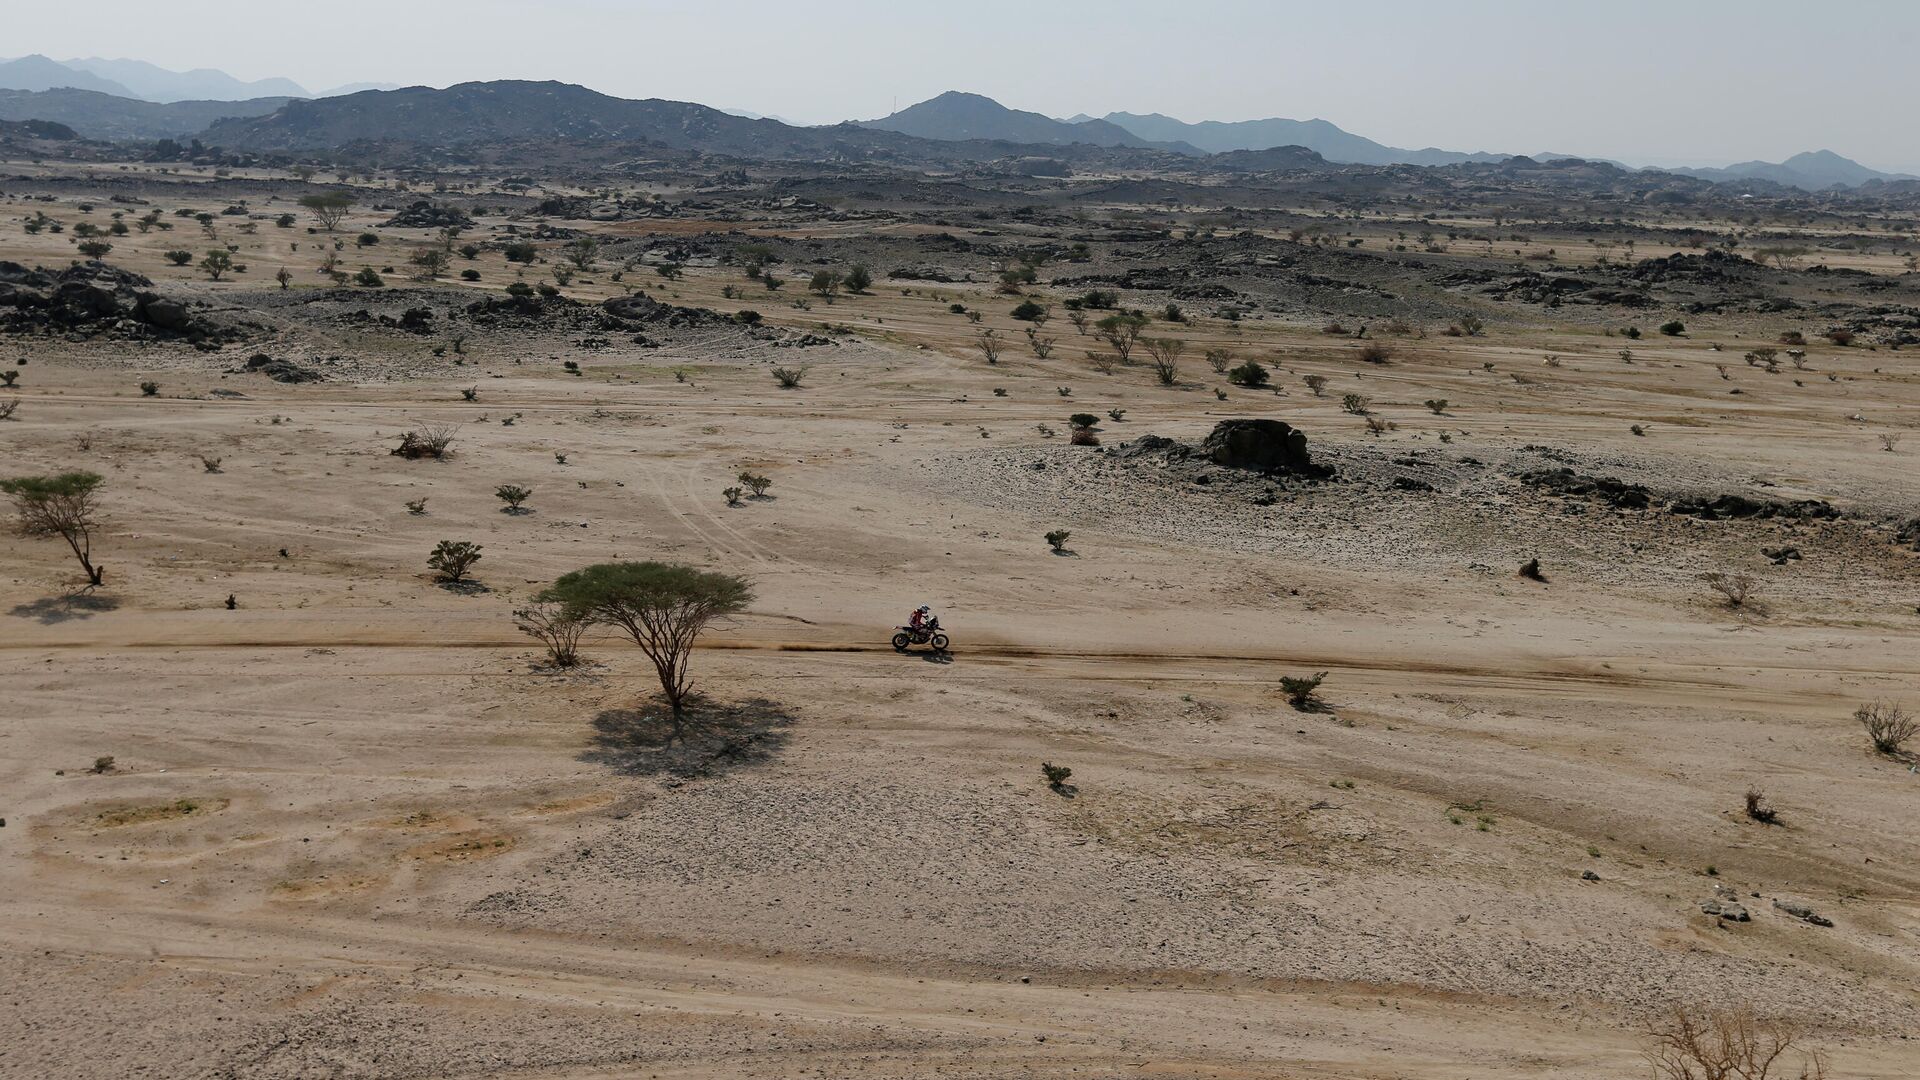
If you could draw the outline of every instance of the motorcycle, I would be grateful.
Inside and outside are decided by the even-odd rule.
[[[935,653],[947,652],[949,641],[947,636],[941,630],[938,618],[929,619],[923,629],[916,631],[909,626],[896,627],[896,631],[892,637],[892,646],[896,651],[904,653],[913,645],[930,645]]]

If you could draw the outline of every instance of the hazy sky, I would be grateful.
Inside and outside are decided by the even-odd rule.
[[[87,3],[10,3],[0,35],[0,55],[130,56],[173,68],[216,67],[246,79],[283,75],[316,90],[356,80],[434,85],[493,78],[564,79],[620,96],[673,98],[815,122],[874,117],[948,89],[966,89],[1048,115],[1161,112],[1185,119],[1322,118],[1390,145],[1522,153],[1558,151],[1650,163],[1721,163],[1827,148],[1880,168],[1920,172],[1920,3],[1913,0],[1612,0],[1573,4],[1562,0],[1162,0],[724,0],[332,0],[301,6],[230,0],[91,0]]]

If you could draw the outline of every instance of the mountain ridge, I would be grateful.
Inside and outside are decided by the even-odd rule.
[[[948,91],[878,119],[853,122],[862,127],[891,131],[937,141],[984,139],[1039,145],[1069,145],[1080,142],[1096,146],[1165,150],[1189,154],[1204,153],[1200,148],[1177,140],[1150,139],[1105,120],[1061,121],[1038,113],[1012,109],[985,95],[961,91]]]

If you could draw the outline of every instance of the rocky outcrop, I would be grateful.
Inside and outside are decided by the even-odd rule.
[[[1305,434],[1283,422],[1269,419],[1234,419],[1219,422],[1201,445],[1200,451],[1209,460],[1224,467],[1307,476],[1331,475],[1331,469],[1314,463],[1309,455]]]
[[[92,260],[55,271],[0,261],[0,331],[15,333],[67,333],[90,337],[100,335],[154,339],[182,339],[212,345],[244,337],[244,328],[215,323],[186,302],[165,297],[151,290],[151,279]]]

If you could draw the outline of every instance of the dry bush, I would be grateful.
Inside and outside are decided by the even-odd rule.
[[[1077,427],[1070,432],[1070,444],[1078,446],[1101,446],[1098,436],[1090,429]]]
[[[20,399],[14,398],[0,403],[0,420],[6,420],[12,418],[20,403]]]
[[[1233,365],[1234,355],[1230,349],[1208,349],[1204,355],[1205,362],[1215,374],[1225,374]]]
[[[1303,377],[1304,383],[1316,397],[1323,396],[1324,390],[1328,382],[1327,377],[1323,375],[1311,374]]]
[[[1766,824],[1777,823],[1778,811],[1767,802],[1764,793],[1757,788],[1750,787],[1744,795],[1744,808],[1746,816],[1753,820]]]
[[[1142,344],[1148,353],[1158,382],[1165,386],[1175,385],[1179,377],[1179,362],[1186,349],[1186,343],[1178,339],[1166,338],[1142,339]]]
[[[1346,336],[1349,332],[1343,324],[1336,321],[1326,324],[1322,329],[1322,333],[1331,336]]]
[[[774,367],[771,372],[779,387],[791,389],[800,387],[806,372],[805,368]]]
[[[1709,587],[1723,596],[1730,607],[1742,607],[1753,594],[1757,583],[1750,575],[1719,571],[1703,574],[1703,579]]]
[[[1350,414],[1363,416],[1368,415],[1370,404],[1370,399],[1363,395],[1355,393],[1348,393],[1342,397],[1342,406],[1344,411]]]
[[[556,667],[571,667],[579,662],[578,643],[591,623],[582,613],[554,600],[538,599],[512,613],[516,627],[546,646],[549,662]]]
[[[451,442],[456,438],[457,430],[453,425],[426,425],[404,433],[399,444],[390,454],[410,459],[428,458],[443,459],[448,455]]]
[[[1699,1012],[1682,1006],[1665,1019],[1650,1024],[1645,1033],[1654,1045],[1644,1053],[1658,1080],[1823,1080],[1828,1075],[1824,1058],[1817,1052],[1793,1053],[1804,1034],[1800,1028],[1784,1021],[1760,1021],[1747,1009],[1725,1012]],[[1789,1054],[1798,1059],[1788,1062]]]
[[[1359,358],[1366,362],[1381,365],[1389,363],[1392,358],[1392,350],[1384,344],[1375,342],[1364,345],[1359,351]]]
[[[1906,743],[1920,732],[1920,720],[1896,703],[1881,700],[1864,704],[1855,711],[1854,717],[1863,727],[1877,752],[1893,756],[1904,756]]]

